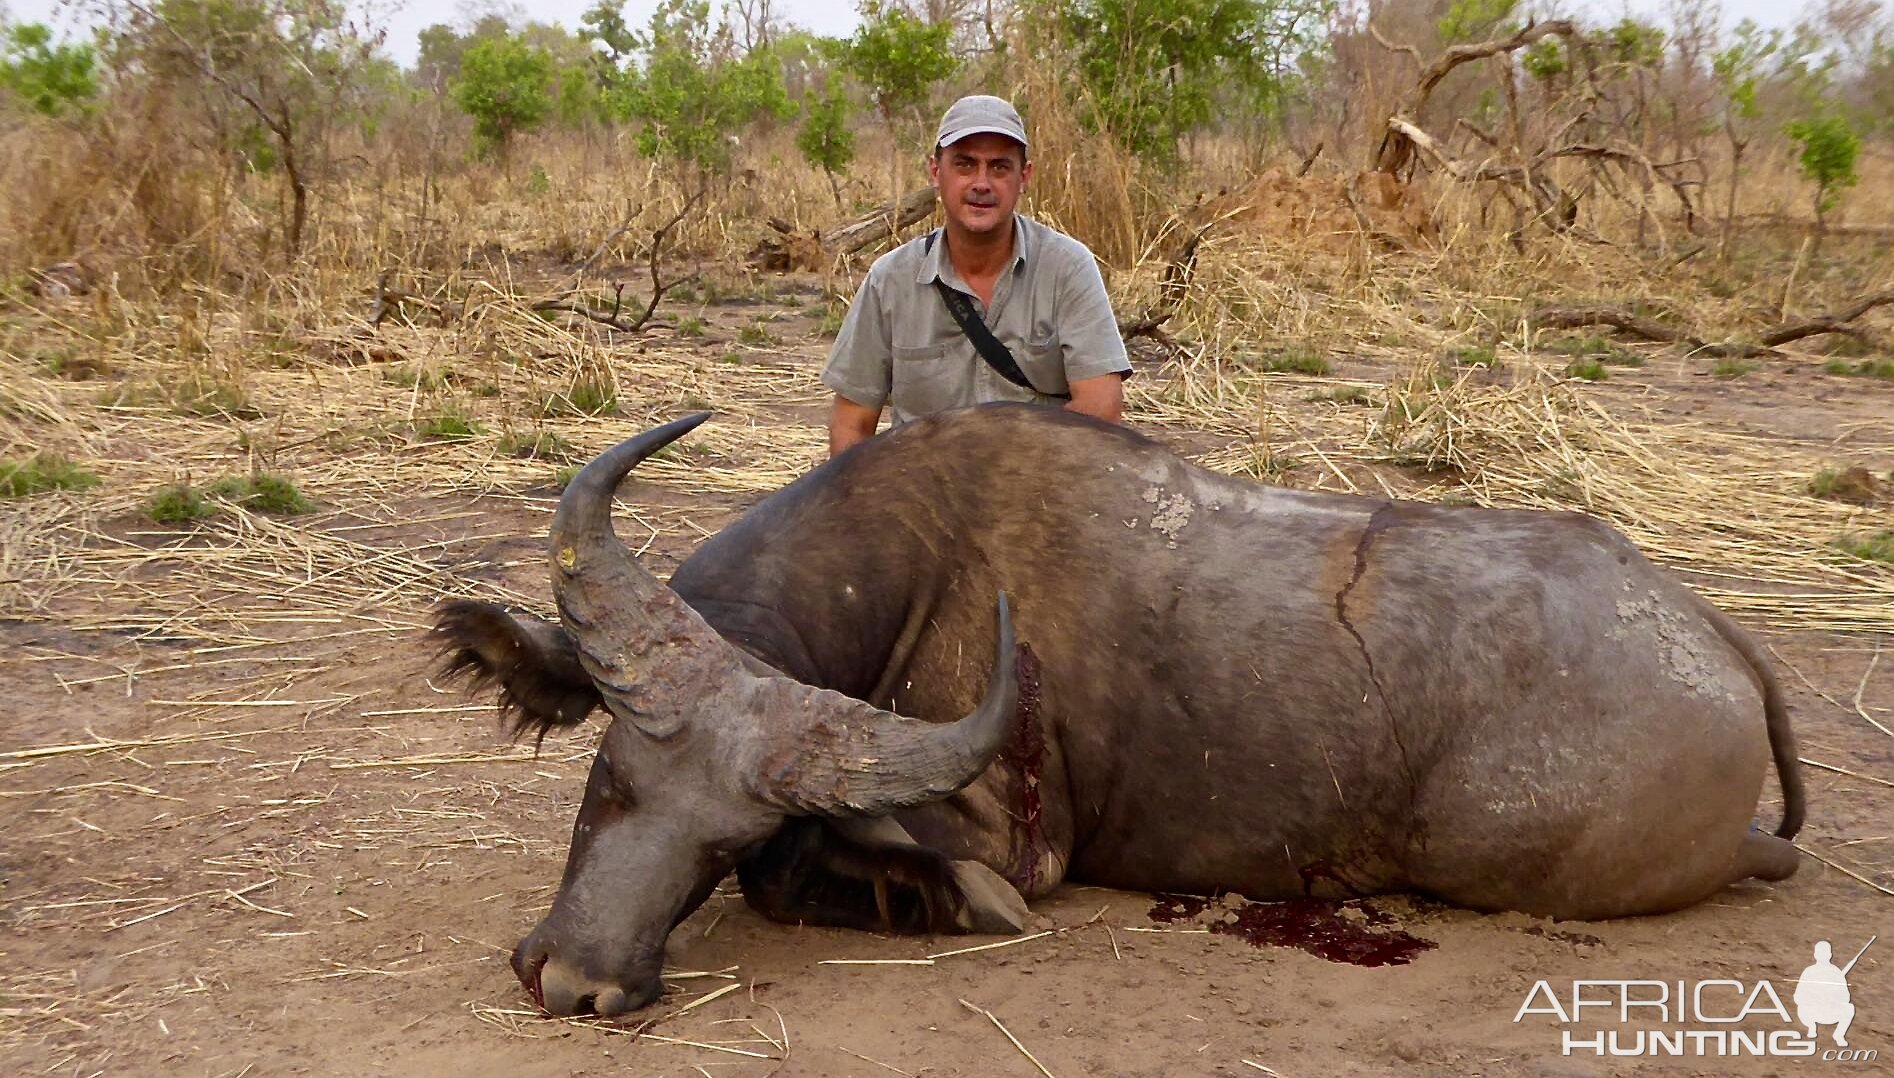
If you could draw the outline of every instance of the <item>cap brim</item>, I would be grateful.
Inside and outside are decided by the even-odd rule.
[[[951,131],[941,137],[937,142],[937,147],[949,146],[973,135],[990,133],[1004,136],[1017,142],[1023,147],[1029,147],[1029,143],[1019,132],[996,126],[972,126]]]

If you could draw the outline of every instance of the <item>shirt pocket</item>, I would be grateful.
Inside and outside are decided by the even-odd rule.
[[[960,364],[949,343],[920,347],[894,347],[892,351],[892,377],[891,400],[898,420],[918,418],[954,407],[963,402],[959,400],[962,379],[958,377]]]
[[[1023,371],[1040,395],[1057,397],[1069,394],[1061,342],[1056,333],[1026,342],[1025,347],[1015,355]]]

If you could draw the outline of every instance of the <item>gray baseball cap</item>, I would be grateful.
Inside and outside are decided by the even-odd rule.
[[[972,95],[961,98],[948,108],[942,118],[936,143],[936,149],[952,144],[972,135],[984,133],[999,134],[1015,140],[1023,147],[1029,146],[1023,121],[1014,106],[1004,99],[989,95]]]

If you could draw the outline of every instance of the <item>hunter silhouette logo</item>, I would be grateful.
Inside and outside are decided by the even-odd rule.
[[[1813,950],[1815,962],[1802,971],[1793,997],[1798,1019],[1803,1025],[1809,1039],[1817,1039],[1817,1025],[1834,1025],[1833,1040],[1838,1047],[1847,1047],[1845,1035],[1855,1016],[1846,976],[1879,936],[1872,936],[1848,964],[1838,969],[1831,961],[1832,949],[1828,940],[1817,941]]]
[[[1803,969],[1790,995],[1765,978],[1749,983],[1737,979],[1675,980],[1573,980],[1566,995],[1543,979],[1534,983],[1513,1019],[1517,1024],[1530,1015],[1549,1015],[1557,1021],[1562,1055],[1589,1054],[1604,1057],[1685,1056],[1710,1057],[1809,1057],[1838,1062],[1869,1062],[1878,1059],[1877,1048],[1850,1048],[1847,1036],[1857,1013],[1848,977],[1878,937],[1871,936],[1845,965],[1837,967],[1829,940],[1816,941],[1812,948],[1814,962]],[[1820,1028],[1828,1026],[1834,1047],[1823,1047]]]

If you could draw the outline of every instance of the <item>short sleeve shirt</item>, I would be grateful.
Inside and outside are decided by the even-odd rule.
[[[839,331],[821,381],[852,402],[875,410],[890,404],[896,425],[947,409],[995,401],[1058,403],[1072,381],[1116,373],[1127,377],[1132,371],[1095,258],[1082,243],[1023,215],[1015,215],[1015,261],[997,280],[989,309],[955,271],[938,238],[929,248],[923,235],[889,252],[873,263]],[[991,331],[1008,349],[1038,393],[1014,384],[991,369],[949,313],[933,282],[938,279],[967,295]]]

